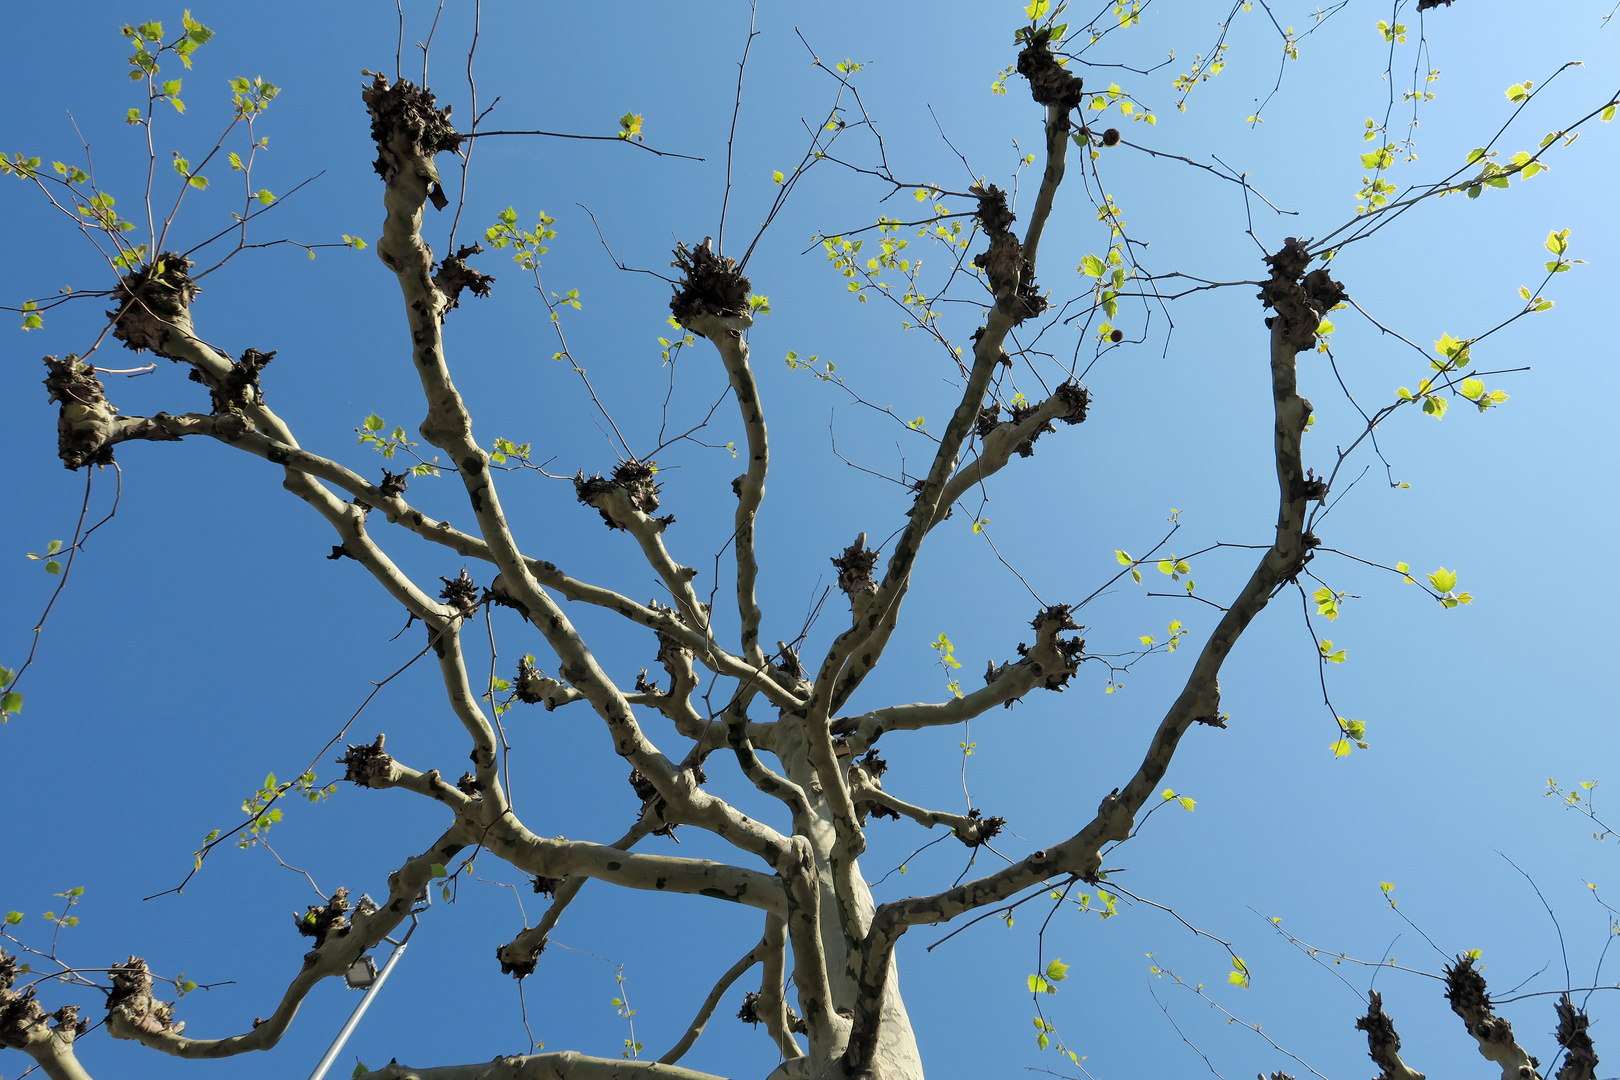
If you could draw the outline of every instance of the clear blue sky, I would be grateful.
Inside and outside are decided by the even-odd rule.
[[[1511,858],[1538,882],[1562,927],[1576,986],[1588,981],[1609,930],[1585,883],[1620,887],[1589,827],[1542,796],[1548,778],[1618,784],[1606,540],[1614,531],[1612,126],[1594,125],[1546,173],[1477,199],[1429,203],[1347,252],[1334,268],[1349,294],[1387,326],[1423,345],[1495,326],[1541,278],[1549,229],[1571,229],[1571,254],[1586,261],[1547,290],[1557,304],[1475,349],[1511,398],[1500,410],[1405,411],[1378,433],[1402,490],[1376,460],[1319,531],[1328,545],[1383,563],[1453,568],[1476,599],[1448,612],[1389,577],[1325,556],[1312,568],[1356,598],[1320,627],[1349,661],[1327,672],[1340,714],[1367,722],[1370,750],[1337,761],[1297,594],[1284,593],[1246,636],[1223,675],[1228,730],[1196,729],[1166,781],[1198,802],[1192,814],[1167,808],[1112,863],[1121,885],[1233,944],[1254,973],[1248,990],[1226,985],[1226,953],[1147,905],[1105,921],[1059,910],[1045,933],[1072,978],[1042,1003],[1095,1076],[1196,1075],[1203,1069],[1149,993],[1224,1074],[1305,1073],[1184,990],[1151,979],[1146,952],[1333,1078],[1367,1068],[1352,1026],[1361,1005],[1336,977],[1289,948],[1260,916],[1276,916],[1311,944],[1436,971],[1443,958],[1385,906],[1379,883],[1446,953],[1481,948],[1497,991],[1564,984],[1559,937]],[[354,562],[330,562],[327,526],[279,487],[278,470],[212,443],[125,444],[119,512],[84,549],[19,688],[25,710],[0,731],[7,783],[0,910],[23,910],[36,943],[55,892],[85,886],[63,954],[85,967],[144,955],[159,972],[234,982],[181,1005],[191,1034],[214,1036],[268,1015],[303,951],[289,918],[316,894],[263,851],[219,850],[182,897],[139,898],[172,887],[207,830],[239,821],[238,805],[266,774],[300,770],[380,680],[421,646]],[[610,144],[512,138],[478,143],[461,234],[473,238],[508,205],[526,225],[543,209],[559,232],[543,268],[546,289],[581,291],[564,328],[621,428],[642,448],[658,429],[664,284],[614,271],[580,203],[629,265],[663,271],[673,241],[715,233],[745,6],[486,4],[475,67],[488,125],[603,134],[637,111],[650,145],[708,159],[672,160]],[[1213,543],[1267,543],[1275,516],[1263,312],[1245,286],[1179,302],[1088,375],[1091,419],[1043,440],[993,487],[987,532],[1045,602],[1090,594],[1160,536],[1172,507],[1178,555]],[[876,540],[901,523],[900,490],[837,460],[885,471],[929,453],[921,436],[782,363],[789,350],[834,361],[867,399],[942,423],[950,370],[881,304],[856,305],[810,239],[913,211],[858,177],[818,168],[748,266],[773,311],[751,331],[775,448],[761,524],[768,640],[790,637],[860,530]],[[968,172],[1005,184],[1020,153],[1039,150],[1039,112],[1011,79],[1006,97],[988,88],[1010,61],[1020,5],[762,4],[738,129],[727,250],[754,230],[833,89],[794,28],[827,60],[865,64],[859,86],[905,179],[963,188]],[[1353,214],[1367,116],[1384,116],[1389,3],[1351,2],[1302,43],[1261,123],[1245,123],[1277,75],[1279,39],[1258,7],[1233,21],[1225,69],[1176,112],[1171,78],[1209,51],[1226,4],[1155,2],[1103,58],[1151,72],[1085,71],[1088,87],[1119,81],[1160,122],[1126,137],[1177,155],[1221,159],[1294,218],[1255,207],[1253,229],[1269,249],[1287,235],[1323,236]],[[395,14],[388,4],[193,7],[216,33],[184,78],[185,118],[169,114],[156,132],[163,200],[173,199],[170,150],[200,161],[230,108],[225,79],[259,74],[281,86],[254,183],[278,194],[319,175],[263,219],[256,239],[328,243],[350,233],[374,242],[381,222],[360,69],[394,70]],[[421,419],[393,278],[368,251],[249,251],[205,280],[194,313],[219,346],[276,350],[265,395],[307,446],[372,474],[381,463],[352,432],[370,412],[409,430]],[[889,788],[910,801],[956,809],[962,798],[1007,818],[1013,857],[1072,833],[1123,780],[1186,674],[1192,648],[1139,665],[1105,695],[1105,673],[1090,664],[1064,695],[1039,694],[971,729],[889,738]],[[654,1056],[678,1036],[712,979],[756,938],[708,900],[629,895],[590,885],[526,986],[534,1033],[550,1047],[614,1056],[627,1029],[609,1004],[622,963],[638,1034]],[[1427,15],[1428,58],[1397,51],[1396,99],[1414,67],[1437,68],[1417,159],[1392,173],[1398,184],[1446,175],[1508,118],[1510,86],[1570,61],[1503,157],[1600,105],[1620,83],[1608,0],[1571,0],[1541,12],[1478,0]],[[118,24],[151,17],[177,27],[181,9],[97,2],[11,14],[2,151],[77,162],[90,142],[98,177],[134,219],[145,149],[123,113],[139,103]],[[523,924],[512,891],[474,883],[436,907],[350,1048],[373,1068],[393,1056],[421,1067],[527,1049],[513,986],[492,951]],[[496,252],[491,300],[467,300],[449,319],[450,361],[484,441],[530,442],[552,473],[605,470],[616,460],[521,271]],[[23,554],[72,533],[85,476],[56,459],[38,356],[83,350],[103,325],[97,300],[47,313],[43,330],[0,324],[9,463],[0,531],[0,664],[17,667],[56,580]],[[1024,977],[1034,969],[1041,908],[924,950],[947,931],[917,928],[901,947],[901,977],[931,1077],[980,1077],[1057,1064],[1036,1050]],[[927,643],[949,634],[967,679],[1012,656],[1037,603],[960,516],[942,527],[865,703],[940,699],[946,678]],[[1260,277],[1239,190],[1191,167],[1111,150],[1099,164],[1151,267],[1225,281]],[[541,834],[612,840],[636,812],[622,769],[585,708],[510,712],[515,799]],[[271,840],[325,889],[375,894],[440,825],[421,799],[345,788],[321,807],[292,806]],[[642,598],[656,589],[627,541],[578,504],[563,481],[511,476],[502,491],[533,553]],[[90,249],[34,190],[0,177],[8,257],[0,264],[0,303],[107,286]],[[178,1064],[98,1035],[82,1058],[95,1075],[296,1077],[312,1066],[356,998],[323,986],[272,1056]],[[672,544],[706,574],[727,534],[736,465],[723,449],[677,446],[661,456]],[[425,670],[385,688],[350,732],[455,775],[466,751]],[[1485,1070],[1433,982],[1394,971],[1377,979],[1410,1054],[1429,1074]],[[1118,652],[1180,618],[1193,648],[1213,609],[1145,595],[1127,581],[1082,612],[1092,652]],[[1334,335],[1340,373],[1364,404],[1424,377],[1423,361],[1349,310]],[[1043,286],[1077,294],[1079,259],[1107,244],[1075,174],[1043,251]],[[470,2],[449,0],[432,53],[429,81],[465,129]],[[776,1055],[724,1009],[686,1065],[727,1074],[763,1075]],[[107,385],[124,413],[206,409],[204,391],[160,359],[157,373]],[[1302,390],[1318,407],[1306,463],[1355,436],[1325,356],[1301,357]],[[724,386],[705,346],[679,357],[672,418],[700,417]],[[946,887],[964,868],[948,839],[876,889],[878,901]],[[177,227],[185,247],[217,230],[241,199],[222,165]],[[589,612],[579,617],[614,676],[652,665],[652,644]],[[939,834],[876,821],[864,866],[869,881]],[[1209,554],[1194,564],[1201,593],[1228,597],[1248,572],[1247,554]],[[1535,1053],[1550,1057],[1551,999],[1505,1011]],[[466,527],[452,479],[418,480],[412,498]],[[389,548],[421,580],[461,565],[398,537]],[[497,622],[501,673],[538,644],[515,622]],[[406,5],[405,71],[428,33],[429,5]],[[531,923],[542,909],[516,873],[480,861],[479,872],[518,885]],[[810,641],[824,648],[844,608],[836,594]],[[1309,4],[1272,3],[1277,21],[1310,26]],[[742,439],[728,405],[702,435]],[[115,368],[150,359],[104,348],[96,362]],[[1057,327],[1043,344],[1065,357],[1075,332]],[[683,855],[720,850],[683,831]],[[94,508],[104,512],[111,475],[95,478]]]

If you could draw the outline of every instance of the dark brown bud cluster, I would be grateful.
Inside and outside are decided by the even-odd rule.
[[[1009,229],[1016,217],[1009,208],[1005,191],[993,185],[974,185],[970,190],[979,200],[975,216],[990,241],[989,247],[974,258],[974,265],[984,270],[991,290],[999,305],[1010,312],[1017,324],[1046,310],[1047,304],[1035,285],[1033,268],[1024,256],[1021,242]]]
[[[295,924],[300,934],[316,939],[316,948],[323,946],[329,938],[346,936],[349,932],[348,913],[352,907],[348,900],[349,890],[339,887],[326,905],[310,905],[304,915],[295,916]]]
[[[187,272],[194,264],[182,255],[172,252],[164,252],[151,262],[142,265],[122,278],[112,294],[116,308],[106,314],[114,323],[113,336],[135,352],[150,350],[161,356],[167,356],[164,346],[168,335],[181,320],[188,318],[189,305],[200,291]]]
[[[466,569],[462,568],[456,580],[440,576],[445,585],[438,597],[457,610],[463,618],[470,618],[475,614],[480,601],[479,591],[475,583],[468,574]]]
[[[154,998],[151,993],[153,979],[144,959],[132,955],[126,962],[112,966],[108,972],[112,988],[107,1000],[109,1022],[115,1021],[145,1034],[156,1035],[165,1033],[182,1034],[185,1024],[173,1020],[174,1005]]]
[[[495,278],[473,269],[467,265],[466,259],[473,255],[481,254],[484,250],[480,244],[462,245],[455,254],[447,256],[440,264],[433,276],[434,285],[445,295],[448,302],[440,314],[441,322],[448,311],[459,306],[459,298],[464,289],[481,298],[488,297]]]
[[[660,485],[653,479],[657,471],[655,462],[630,460],[621,463],[614,468],[610,478],[594,475],[588,478],[580,471],[573,480],[579,502],[596,507],[610,529],[625,529],[625,525],[614,518],[605,504],[597,500],[621,490],[632,508],[649,515],[658,509]],[[674,522],[672,516],[666,524]]]
[[[190,380],[207,386],[210,392],[213,414],[243,411],[248,405],[264,402],[259,383],[260,374],[277,353],[273,350],[265,353],[249,347],[239,360],[232,362],[230,370],[222,376],[216,377],[194,366],[189,375]]]
[[[1083,96],[1083,82],[1060,64],[1051,51],[1051,33],[1049,29],[1036,29],[1032,27],[1023,33],[1027,43],[1017,56],[1016,69],[1029,83],[1033,99],[1039,104],[1058,107],[1065,115],[1079,104]]]
[[[858,595],[876,594],[877,586],[871,575],[877,558],[877,552],[866,548],[866,533],[861,533],[853,543],[841,555],[830,560],[838,570],[838,587],[852,598]]]
[[[698,316],[736,317],[749,314],[750,280],[740,273],[735,260],[717,254],[710,249],[710,241],[706,238],[702,243],[690,249],[683,243],[678,243],[674,251],[675,261],[670,264],[681,272],[681,278],[670,301],[670,310],[675,319],[684,325]]]
[[[394,760],[384,749],[385,735],[379,734],[373,744],[363,745],[348,745],[346,753],[335,762],[345,766],[345,780],[364,788],[380,788],[393,779]]]
[[[370,86],[361,92],[371,118],[371,134],[380,154],[373,166],[385,182],[391,182],[410,161],[429,161],[436,153],[457,151],[464,137],[450,123],[451,106],[437,109],[434,93],[403,79],[391,85],[383,74],[376,73]]]
[[[1285,321],[1284,327],[1289,344],[1300,352],[1313,347],[1318,326],[1328,311],[1347,298],[1343,285],[1332,278],[1325,268],[1305,273],[1311,258],[1307,242],[1290,236],[1276,253],[1266,256],[1265,261],[1270,266],[1271,276],[1263,285],[1258,296],[1266,307],[1274,308]],[[1274,319],[1267,318],[1267,327],[1273,326]]]

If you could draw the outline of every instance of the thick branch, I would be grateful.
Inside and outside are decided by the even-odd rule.
[[[736,595],[741,624],[741,646],[743,657],[756,666],[763,665],[765,658],[758,639],[762,617],[756,596],[757,563],[754,541],[755,518],[763,499],[768,468],[768,437],[757,385],[749,364],[749,347],[742,333],[753,323],[750,315],[725,318],[712,315],[697,315],[686,325],[711,340],[721,356],[744,422],[749,454],[747,471],[733,483],[738,497],[733,540],[737,565]]]
[[[1277,587],[1300,573],[1308,553],[1304,528],[1306,508],[1312,492],[1301,459],[1301,438],[1312,406],[1296,392],[1295,358],[1298,352],[1313,345],[1316,327],[1327,306],[1318,289],[1308,290],[1299,283],[1309,258],[1292,238],[1271,259],[1274,277],[1262,295],[1279,313],[1271,319],[1271,367],[1274,404],[1274,456],[1279,489],[1279,509],[1274,541],[1206,642],[1180,695],[1162,720],[1135,775],[1125,787],[1105,797],[1092,821],[1069,839],[988,876],[938,894],[886,904],[878,909],[865,943],[860,994],[846,1063],[859,1076],[868,1066],[877,1041],[877,1028],[894,945],[910,925],[945,922],[967,911],[998,902],[1055,874],[1070,874],[1094,881],[1101,866],[1099,852],[1104,844],[1128,838],[1137,811],[1157,788],[1185,731],[1196,721],[1220,726],[1218,675],[1220,668],[1248,624],[1262,610]]]
[[[1381,995],[1375,990],[1369,993],[1369,1002],[1367,1014],[1356,1021],[1356,1029],[1366,1032],[1370,1058],[1383,1070],[1378,1080],[1425,1080],[1425,1075],[1408,1067],[1399,1055],[1401,1041],[1391,1019],[1382,1009]]]
[[[133,960],[125,966],[129,981],[108,999],[107,1029],[113,1037],[134,1040],[177,1057],[192,1059],[216,1059],[273,1047],[280,1041],[306,996],[321,979],[343,974],[368,950],[388,936],[409,914],[414,900],[432,877],[432,865],[447,863],[469,842],[459,825],[446,833],[427,851],[411,859],[389,878],[389,899],[377,911],[352,913],[348,934],[333,934],[305,956],[303,968],[290,984],[276,1010],[247,1033],[226,1038],[201,1040],[183,1037],[184,1025],[171,1022],[172,1006],[155,1000],[150,993],[151,981],[143,963]]]
[[[497,1058],[490,1062],[416,1069],[395,1063],[363,1075],[373,1080],[724,1080],[714,1075],[662,1063],[590,1057],[571,1052]]]

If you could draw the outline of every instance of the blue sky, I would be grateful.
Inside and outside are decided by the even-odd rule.
[[[1203,1071],[1152,995],[1223,1074],[1303,1068],[1147,968],[1155,959],[1330,1077],[1365,1068],[1353,1023],[1367,971],[1317,966],[1274,934],[1268,916],[1322,949],[1437,971],[1443,958],[1384,904],[1380,881],[1444,953],[1480,948],[1494,990],[1564,986],[1559,937],[1517,863],[1556,910],[1575,985],[1586,985],[1606,941],[1611,852],[1543,793],[1547,780],[1619,782],[1609,677],[1615,463],[1606,389],[1613,377],[1616,131],[1596,123],[1523,186],[1427,203],[1333,264],[1360,306],[1419,345],[1494,327],[1542,277],[1547,231],[1568,229],[1578,266],[1546,287],[1557,306],[1479,344],[1475,359],[1512,398],[1486,416],[1457,404],[1439,421],[1406,409],[1378,431],[1397,489],[1376,460],[1319,531],[1328,545],[1376,562],[1454,568],[1474,604],[1447,612],[1398,579],[1325,556],[1312,568],[1352,598],[1326,634],[1349,656],[1327,673],[1339,714],[1366,721],[1370,748],[1338,761],[1297,594],[1284,593],[1249,632],[1222,675],[1229,729],[1191,732],[1166,781],[1198,808],[1166,807],[1118,857],[1118,883],[1233,944],[1254,975],[1247,991],[1226,985],[1226,951],[1145,904],[1098,918],[1026,908],[924,951],[948,931],[917,928],[901,947],[901,977],[931,1076],[982,1076],[1056,1064],[1036,1050],[1025,981],[1040,948],[1074,967],[1044,1010],[1096,1077]],[[0,733],[8,784],[1,910],[24,910],[31,944],[61,890],[86,887],[62,954],[89,968],[142,954],[160,971],[225,985],[181,1003],[193,1034],[224,1035],[269,1012],[303,950],[287,918],[316,894],[263,851],[219,850],[183,895],[140,901],[179,882],[205,832],[230,825],[266,771],[293,776],[420,641],[354,563],[325,561],[331,534],[258,459],[192,443],[123,445],[120,509],[79,555],[22,684],[26,706]],[[563,326],[615,420],[638,449],[654,444],[669,381],[656,339],[668,331],[663,282],[613,270],[591,221],[627,265],[663,271],[672,242],[716,233],[745,5],[549,9],[487,2],[474,70],[489,126],[612,134],[625,111],[643,114],[648,144],[707,160],[663,159],[615,144],[512,138],[477,143],[460,235],[475,238],[504,208],[557,219],[544,288],[581,291]],[[1118,321],[1134,341],[1091,369],[1092,413],[1004,471],[985,510],[990,538],[1045,602],[1081,599],[1181,517],[1171,551],[1268,540],[1274,514],[1263,314],[1248,287],[1203,292],[1151,317],[1126,304]],[[900,489],[838,460],[890,472],[929,453],[924,437],[782,361],[788,351],[831,359],[854,390],[906,420],[944,421],[953,369],[889,307],[854,303],[812,240],[919,206],[861,178],[818,165],[765,235],[747,269],[771,305],[750,336],[775,446],[760,534],[767,639],[792,638],[855,533],[884,537],[903,520]],[[1021,81],[992,96],[1022,5],[895,6],[762,4],[739,119],[726,249],[752,234],[833,97],[799,35],[827,62],[849,57],[897,175],[961,190],[971,173],[1004,185],[1041,130]],[[1365,118],[1385,114],[1388,3],[1351,2],[1302,42],[1260,124],[1245,123],[1277,78],[1280,40],[1259,7],[1233,20],[1225,69],[1176,110],[1171,79],[1214,43],[1226,5],[1158,1],[1100,59],[1155,71],[1083,71],[1089,88],[1119,81],[1159,120],[1125,125],[1128,140],[1203,162],[1216,154],[1292,217],[1253,208],[1259,241],[1325,235],[1354,214]],[[375,240],[382,214],[358,72],[395,67],[392,5],[195,6],[216,35],[184,75],[186,116],[164,115],[156,133],[164,205],[174,196],[171,150],[200,161],[229,112],[228,77],[261,75],[284,88],[257,130],[270,138],[252,185],[280,194],[317,177],[263,218],[256,240]],[[231,352],[277,349],[265,395],[307,446],[370,473],[382,464],[352,433],[371,412],[413,431],[421,416],[395,284],[371,252],[283,245],[245,253],[206,279],[194,312],[201,335]],[[1191,663],[1192,648],[1142,661],[1110,695],[1101,666],[961,731],[890,737],[886,785],[911,802],[957,808],[965,780],[976,806],[1009,819],[1012,857],[1072,833],[1128,774]],[[1620,83],[1607,2],[1571,0],[1551,15],[1474,0],[1426,15],[1427,58],[1408,3],[1394,96],[1417,70],[1440,69],[1400,185],[1446,175],[1509,118],[1507,88],[1575,61],[1504,137],[1504,158],[1607,101]],[[526,987],[530,1021],[547,1047],[615,1055],[629,1032],[610,1004],[622,964],[640,1040],[658,1054],[757,930],[707,902],[589,887]],[[471,883],[433,912],[350,1048],[368,1063],[451,1064],[527,1049],[515,990],[489,955],[524,922],[511,890]],[[79,4],[70,31],[47,9],[15,12],[2,151],[80,162],[75,120],[104,185],[134,219],[145,163],[118,25],[181,10]],[[496,293],[451,315],[447,348],[482,442],[511,437],[557,474],[611,469],[614,451],[519,268],[489,252]],[[9,459],[0,560],[0,665],[19,667],[57,580],[24,556],[73,533],[85,479],[59,467],[37,357],[83,350],[104,325],[94,299],[47,312],[42,330],[1,327]],[[1010,657],[1037,603],[959,514],[935,536],[869,704],[943,698],[946,677],[928,643],[947,633],[968,677]],[[1152,268],[1230,282],[1262,274],[1239,188],[1183,164],[1113,150],[1097,163]],[[550,713],[510,712],[516,805],[538,833],[612,840],[636,811],[618,762],[584,707]],[[325,805],[292,807],[270,840],[322,886],[372,891],[440,825],[411,795],[344,789]],[[519,534],[535,553],[641,598],[654,580],[563,481],[513,473],[502,488]],[[4,177],[0,304],[108,285],[88,246],[26,185]],[[701,434],[659,456],[680,558],[706,569],[730,532],[730,404]],[[81,1054],[96,1075],[282,1077],[313,1065],[354,998],[325,986],[272,1056],[183,1064],[96,1036]],[[412,670],[382,690],[349,732],[419,766],[458,770],[466,753],[427,672]],[[1214,611],[1123,582],[1081,612],[1093,653],[1120,652],[1180,619],[1197,647]],[[967,857],[908,823],[880,821],[863,866],[881,901],[949,885]],[[1387,970],[1377,980],[1416,1067],[1433,1073],[1476,1053],[1430,980]],[[1424,377],[1418,355],[1347,310],[1332,340],[1341,375],[1364,404]],[[1073,266],[1109,243],[1072,172],[1043,251],[1042,285],[1064,298],[1088,288]],[[1324,356],[1301,356],[1302,390],[1318,407],[1306,459],[1320,471],[1357,427]],[[428,81],[466,127],[470,3],[450,0],[432,50]],[[764,1075],[775,1051],[728,1015],[684,1062],[719,1074]],[[124,413],[205,409],[204,392],[161,359],[155,374],[107,382]],[[669,416],[695,423],[722,392],[724,375],[702,343],[678,356]],[[186,247],[218,230],[242,199],[223,165],[185,206],[176,231]],[[616,678],[652,664],[651,643],[590,612],[578,622]],[[1246,554],[1216,552],[1194,562],[1201,593],[1228,597],[1249,571]],[[462,526],[471,521],[449,477],[412,484],[413,500]],[[1504,1010],[1545,1061],[1552,1013],[1545,997]],[[391,538],[400,564],[427,581],[460,569],[440,552]],[[418,75],[432,10],[408,5],[403,68]],[[496,621],[501,672],[538,644],[515,622]],[[541,908],[521,877],[484,860],[480,874],[517,885],[531,923]],[[835,595],[810,640],[824,648],[843,612]],[[751,812],[771,813],[729,775],[716,786]],[[1308,4],[1272,4],[1281,25],[1311,26]],[[95,362],[119,369],[149,360],[106,346]],[[95,478],[92,521],[106,512],[113,476]],[[1079,335],[1059,326],[1049,342],[1066,363]],[[442,251],[450,215],[429,213],[428,239]],[[965,343],[975,315],[964,305],[946,324]],[[721,851],[683,833],[683,855]]]

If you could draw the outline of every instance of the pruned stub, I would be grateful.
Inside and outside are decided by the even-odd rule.
[[[1289,236],[1277,252],[1264,257],[1272,272],[1258,295],[1265,307],[1274,308],[1285,321],[1283,328],[1289,344],[1298,352],[1314,348],[1316,331],[1327,312],[1347,298],[1343,285],[1333,279],[1324,267],[1305,273],[1311,259],[1306,241]],[[1273,320],[1268,318],[1267,327],[1273,326]]]
[[[1068,630],[1080,630],[1084,628],[1073,621],[1071,605],[1055,604],[1045,608],[1031,621],[1031,627],[1036,631],[1037,641],[1033,648],[1019,643],[1018,650],[1023,663],[1033,665],[1042,677],[1041,687],[1061,692],[1076,671],[1084,652],[1085,641],[1079,637],[1063,638],[1062,632]]]
[[[449,120],[452,108],[437,109],[433,92],[405,80],[391,84],[383,74],[376,73],[371,85],[361,93],[371,117],[371,133],[379,152],[374,168],[384,181],[391,183],[407,163],[416,166],[428,164],[428,178],[437,180],[430,163],[436,153],[457,151],[464,136],[457,132]]]
[[[1033,270],[1024,256],[1021,241],[1009,230],[1015,216],[1008,206],[1006,192],[992,184],[987,186],[975,185],[969,190],[977,197],[979,205],[974,215],[990,240],[989,247],[974,258],[974,265],[984,270],[989,286],[999,305],[1019,323],[1044,311],[1048,304],[1035,285]]]
[[[981,817],[981,811],[977,809],[969,809],[968,814],[969,821],[954,830],[956,836],[967,847],[974,849],[987,843],[998,835],[1005,826],[1005,819],[999,816]]]
[[[465,618],[470,618],[476,613],[480,600],[476,584],[463,566],[457,578],[453,579],[443,577],[439,578],[445,585],[438,597],[455,609]]]
[[[373,744],[361,745],[349,744],[346,753],[335,762],[344,765],[346,770],[344,779],[361,787],[372,788],[380,787],[394,779],[394,759],[384,750],[385,736],[380,733]]]
[[[509,974],[518,979],[522,979],[534,973],[540,956],[544,950],[547,941],[543,938],[525,955],[514,955],[518,951],[507,945],[497,947],[496,954],[502,974]]]
[[[301,935],[315,938],[317,947],[323,946],[329,938],[345,936],[349,932],[348,913],[351,909],[348,899],[348,889],[339,887],[326,905],[310,905],[305,914],[294,919],[298,930]]]
[[[872,576],[872,572],[877,558],[877,551],[866,549],[866,534],[862,533],[841,555],[830,560],[838,570],[838,587],[852,598],[858,595],[872,595],[878,590]]]
[[[59,1038],[65,1036],[69,1041],[88,1030],[88,1021],[78,1018],[78,1006],[65,1006],[49,1015],[35,999],[35,986],[29,986],[20,993],[12,989],[20,969],[15,957],[0,949],[0,1046],[23,1050],[31,1043],[55,1034]],[[54,1020],[54,1027],[46,1028],[46,1020]]]
[[[459,307],[459,298],[463,290],[471,291],[475,296],[482,298],[488,297],[495,278],[473,269],[466,264],[466,259],[484,251],[480,244],[462,245],[455,254],[447,256],[440,264],[433,276],[434,284],[446,298],[446,303],[438,315],[442,323],[449,310]]]
[[[212,410],[216,415],[231,412],[239,412],[252,404],[262,404],[263,397],[259,382],[262,371],[275,356],[277,351],[263,352],[249,347],[239,360],[233,361],[229,372],[219,378],[207,373],[200,368],[192,367],[189,378],[208,387],[211,395]]]
[[[138,1031],[151,1035],[158,1035],[167,1032],[178,1035],[184,1031],[185,1023],[172,1020],[174,1005],[154,998],[151,993],[153,979],[144,959],[132,955],[126,962],[112,966],[108,972],[112,988],[107,1000],[109,1019],[116,1018]]]
[[[1049,29],[1030,29],[1025,32],[1028,43],[1018,56],[1016,70],[1028,81],[1034,102],[1046,106],[1055,106],[1060,109],[1062,126],[1068,128],[1067,113],[1079,105],[1083,95],[1083,81],[1065,69],[1052,54],[1050,46],[1051,33]]]
[[[165,251],[153,261],[143,265],[123,277],[111,295],[117,307],[106,314],[113,323],[113,336],[135,351],[152,351],[162,356],[169,356],[163,347],[171,330],[189,320],[189,305],[200,291],[187,272],[194,264],[182,255]]]
[[[105,397],[104,387],[89,364],[79,364],[77,355],[70,354],[63,361],[54,356],[43,357],[49,373],[44,381],[51,401],[60,403],[58,426],[58,454],[67,469],[76,470],[87,463],[108,464],[113,460],[112,447],[107,444],[108,429],[118,411]]]
[[[659,485],[654,479],[657,471],[655,462],[628,460],[615,467],[609,479],[598,475],[587,478],[581,471],[574,479],[578,501],[597,509],[610,529],[626,529],[626,525],[615,518],[609,509],[621,494],[631,509],[650,515],[659,508]]]
[[[681,272],[681,278],[670,301],[670,310],[675,319],[684,326],[700,316],[735,317],[749,316],[750,281],[739,272],[735,260],[712,252],[707,239],[692,249],[679,242],[674,251],[675,261],[670,264]]]

